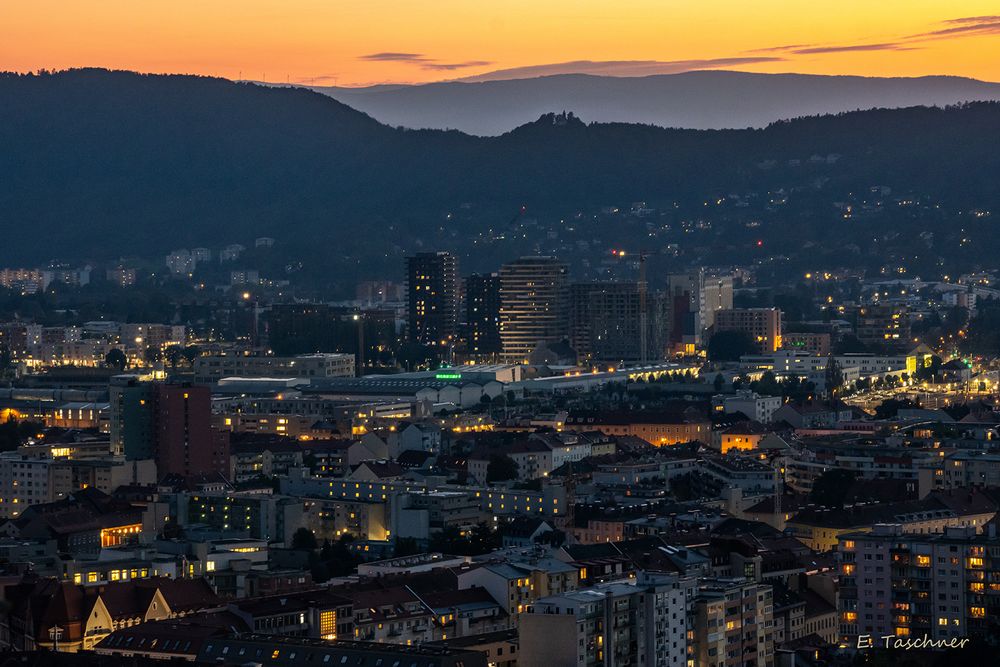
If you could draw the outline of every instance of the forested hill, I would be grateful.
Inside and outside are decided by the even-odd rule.
[[[269,235],[354,258],[385,257],[387,243],[429,242],[442,224],[442,213],[461,206],[481,214],[467,219],[459,234],[481,231],[525,204],[537,215],[555,215],[642,200],[649,206],[687,206],[730,193],[820,192],[828,203],[854,192],[877,184],[960,208],[997,209],[1000,190],[1000,103],[981,102],[948,109],[922,108],[866,111],[780,122],[759,130],[680,130],[628,124],[584,124],[571,115],[549,114],[499,137],[479,138],[457,132],[392,129],[326,96],[302,89],[266,87],[205,77],[149,75],[99,70],[79,70],[50,74],[0,76],[0,256],[5,264],[49,259],[162,254],[173,247],[220,244]],[[797,235],[823,234],[827,223],[818,215],[815,228],[796,226]],[[760,232],[784,238],[788,231],[773,227]]]

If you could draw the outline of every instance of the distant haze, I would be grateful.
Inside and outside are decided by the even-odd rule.
[[[545,112],[570,110],[585,121],[643,123],[666,127],[705,129],[762,127],[776,121],[798,117],[875,108],[897,108],[921,105],[944,106],[967,101],[1000,100],[1000,84],[959,77],[881,78],[787,74],[761,74],[725,71],[701,71],[640,77],[624,77],[571,74],[509,80],[474,82],[458,81],[417,85],[393,85],[362,88],[310,87],[388,124],[412,128],[456,129],[476,135],[498,135],[537,118]]]

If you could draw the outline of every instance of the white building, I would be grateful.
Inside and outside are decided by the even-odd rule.
[[[213,384],[224,378],[235,377],[251,378],[256,377],[285,378],[324,378],[353,377],[355,369],[354,354],[320,353],[287,357],[269,356],[214,355],[199,356],[194,363],[195,382],[202,384]]]
[[[766,354],[745,355],[740,358],[740,368],[744,371],[771,371],[777,375],[792,374],[804,375],[825,372],[831,358],[843,369],[857,368],[861,377],[904,372],[914,373],[917,368],[917,357],[910,355],[884,356],[861,353],[843,354],[830,357],[787,350],[782,350]]]
[[[724,396],[721,403],[724,413],[731,414],[739,412],[753,420],[763,423],[770,423],[776,410],[782,406],[782,398],[778,396],[762,396],[750,391],[739,391],[733,396]]]

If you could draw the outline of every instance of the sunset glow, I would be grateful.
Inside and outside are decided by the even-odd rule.
[[[797,0],[666,2],[659,0],[625,0],[616,3],[560,0],[487,3],[464,0],[343,2],[339,0],[234,1],[150,0],[145,1],[11,0],[0,4],[0,70],[24,71],[92,66],[153,72],[180,72],[280,82],[355,86],[389,82],[424,82],[470,77],[513,68],[512,77],[571,71],[588,71],[624,75],[717,68],[751,71],[885,76],[958,75],[1000,81],[1000,19],[995,2],[973,0],[950,3],[927,0],[804,2]]]

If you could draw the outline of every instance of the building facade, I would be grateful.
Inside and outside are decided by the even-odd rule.
[[[569,295],[568,266],[554,257],[524,257],[502,267],[500,272],[501,290],[500,331],[504,359],[516,362],[525,362],[539,343],[559,343],[569,337]]]

